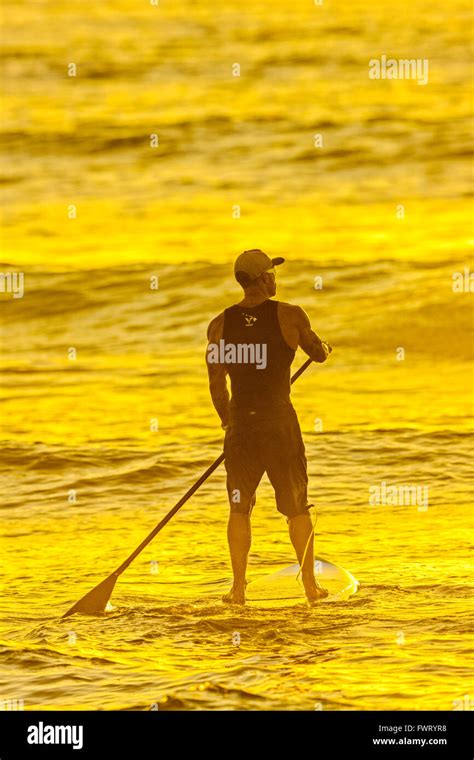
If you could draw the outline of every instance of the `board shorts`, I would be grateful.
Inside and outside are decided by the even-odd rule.
[[[277,510],[288,519],[303,514],[309,515],[309,507],[314,506],[307,503],[307,488],[308,482],[305,449],[296,412],[291,404],[280,410],[274,410],[271,415],[261,416],[257,413],[234,413],[225,435],[224,446],[225,465],[227,476],[227,489],[231,512],[250,514],[256,501],[256,490],[265,471],[275,491]]]

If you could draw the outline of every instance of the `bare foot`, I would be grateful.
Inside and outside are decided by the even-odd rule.
[[[312,581],[305,583],[305,592],[307,601],[309,606],[313,606],[323,599],[327,597],[329,594],[328,590],[320,586],[319,583]]]
[[[247,585],[248,581],[244,581],[244,587],[236,587],[234,583],[230,591],[221,598],[224,603],[238,605],[245,605],[245,588]]]

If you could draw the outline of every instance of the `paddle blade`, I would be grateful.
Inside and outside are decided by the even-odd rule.
[[[80,613],[88,615],[97,615],[104,612],[114,588],[118,575],[113,573],[84,596],[61,617],[65,618],[75,613]]]

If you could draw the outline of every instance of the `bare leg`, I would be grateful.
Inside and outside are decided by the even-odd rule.
[[[302,578],[308,603],[311,605],[317,601],[328,596],[327,590],[321,587],[314,577],[314,552],[312,532],[313,526],[310,515],[302,514],[289,519],[288,523],[289,529],[289,535],[296,552],[298,561],[302,570]],[[306,549],[305,559],[303,564],[303,558]]]
[[[230,513],[227,530],[227,534],[232,566],[234,578],[234,582],[231,591],[222,597],[222,601],[232,604],[245,604],[245,592],[246,582],[245,578],[248,555],[251,544],[251,533],[250,514],[235,513]]]

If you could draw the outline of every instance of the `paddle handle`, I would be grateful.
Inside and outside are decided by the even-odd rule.
[[[162,529],[171,519],[176,513],[202,485],[224,460],[224,453],[222,453],[209,467],[177,503],[157,525],[126,560],[121,564],[113,574],[117,576],[124,572],[131,563]],[[300,368],[291,377],[290,384],[294,383],[313,361],[309,357]]]
[[[290,383],[291,384],[293,384],[300,376],[309,366],[313,361],[311,358],[308,358],[299,369],[295,372],[291,378]]]

